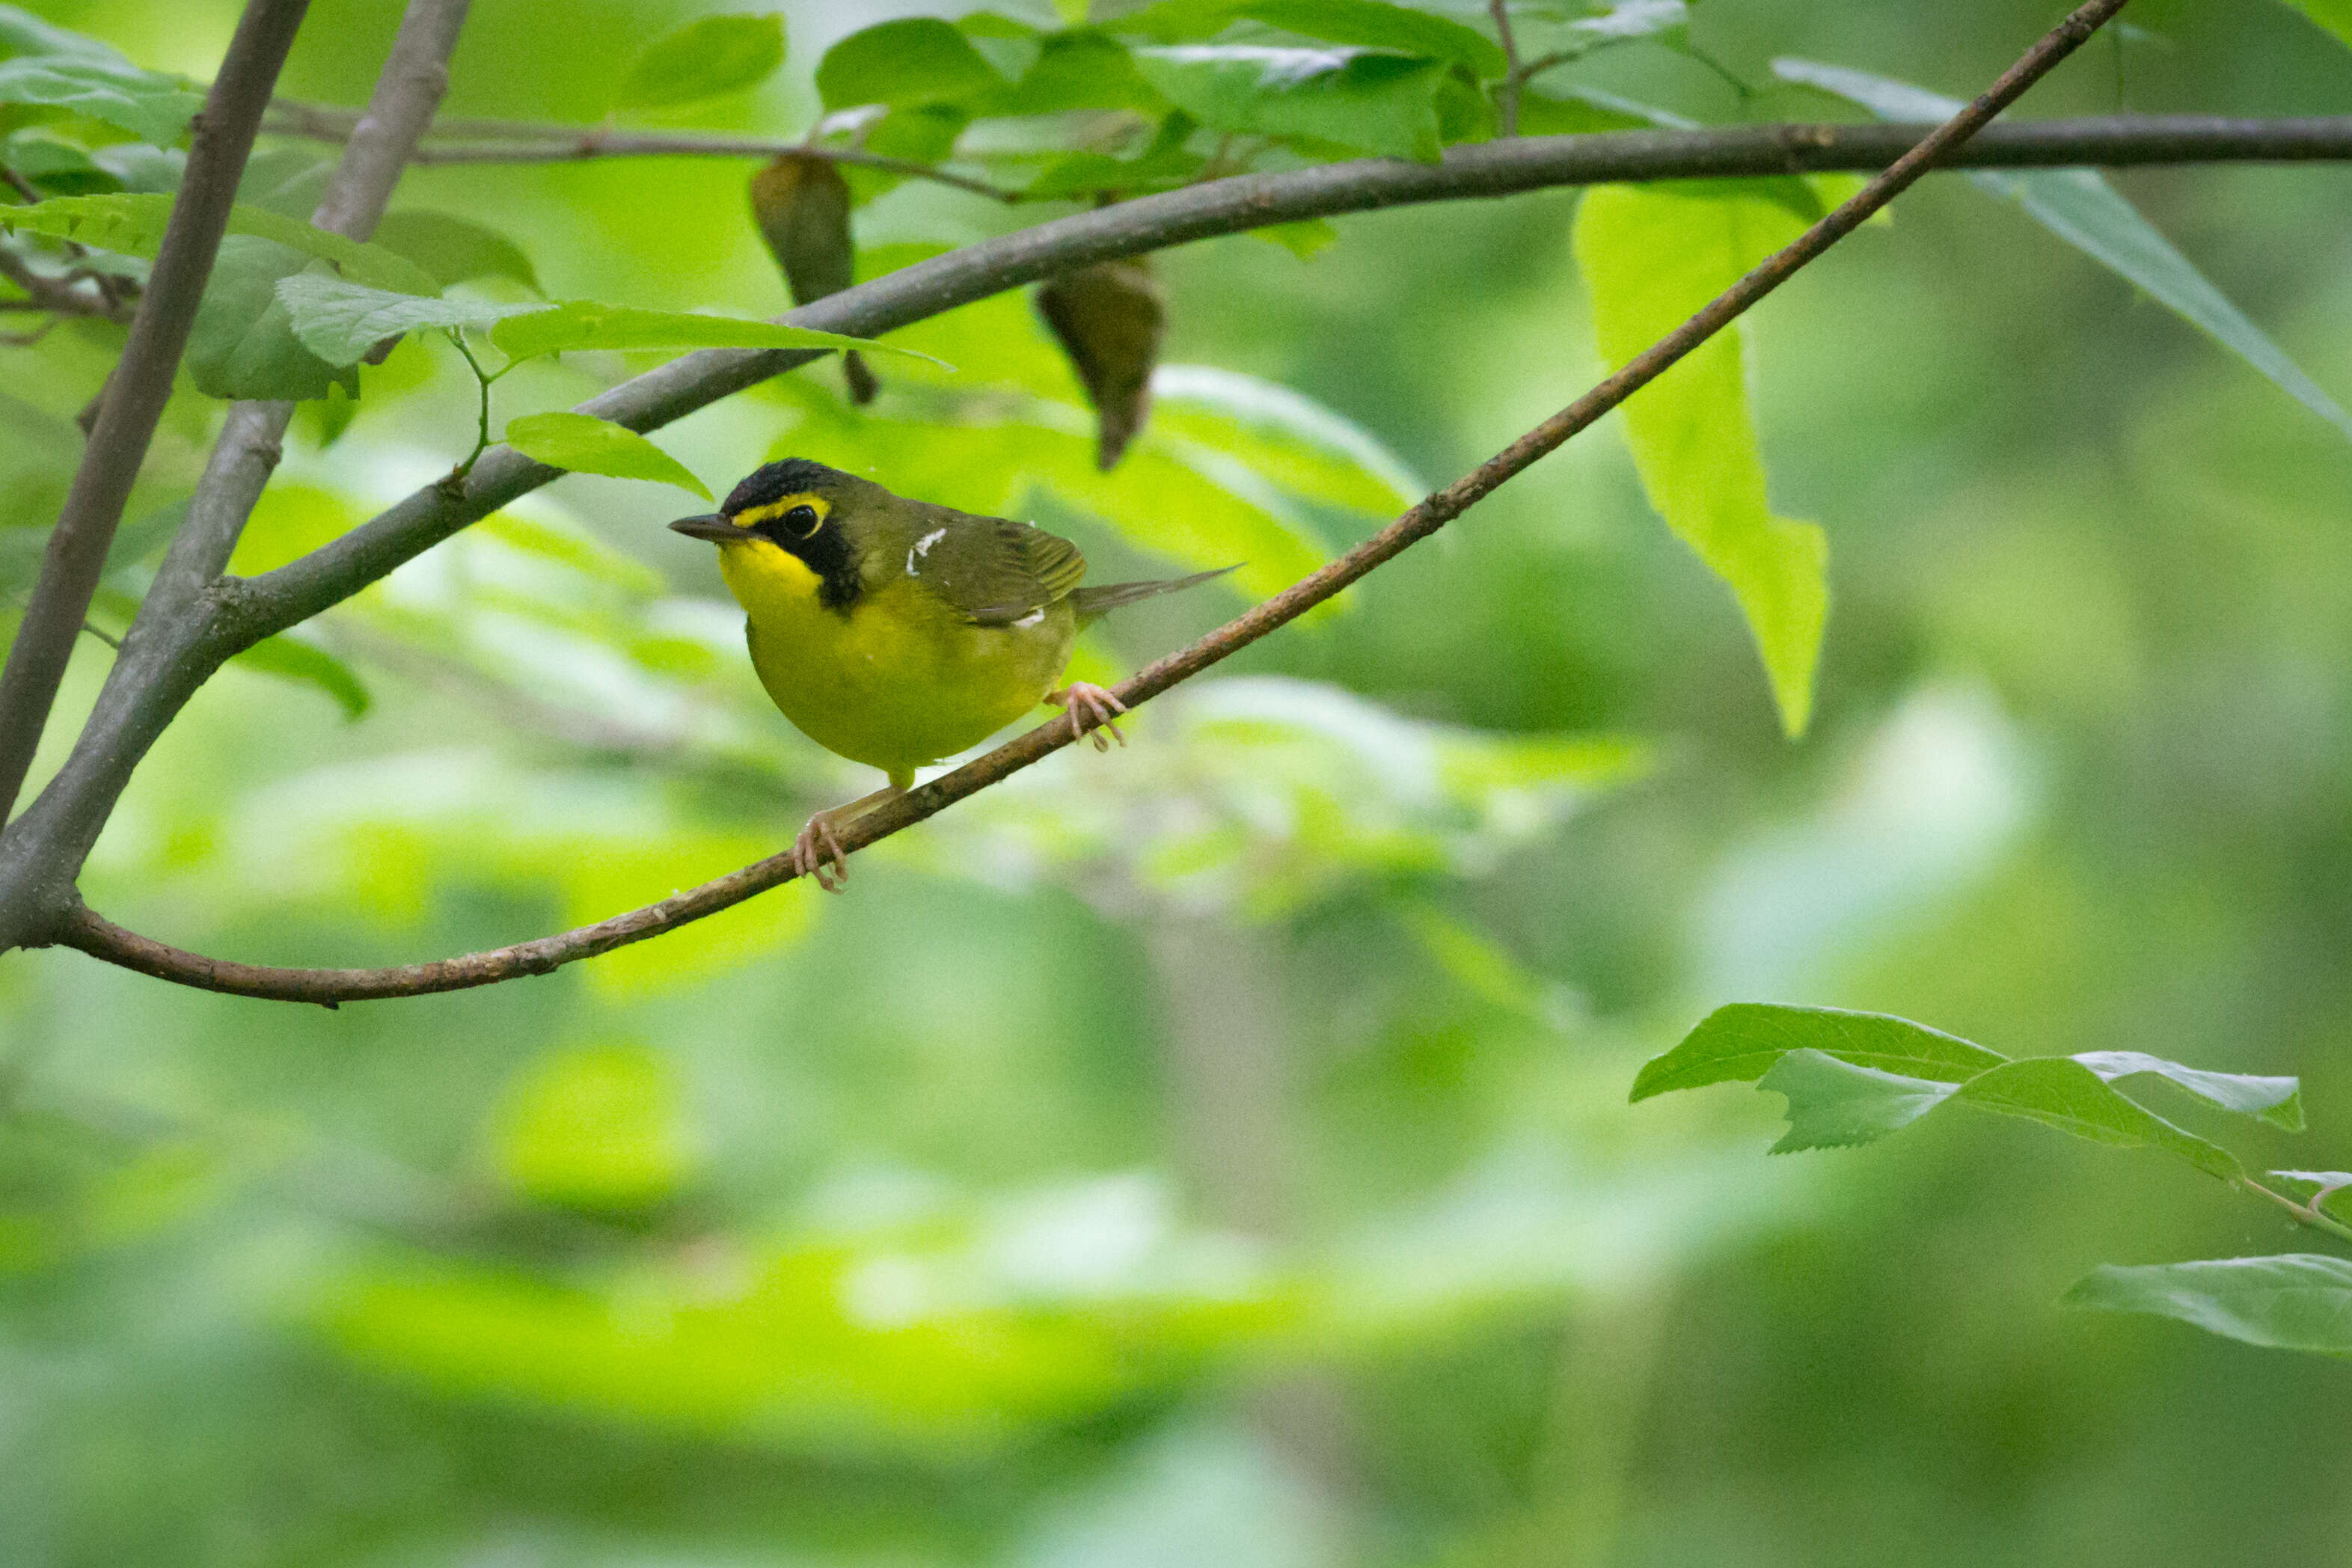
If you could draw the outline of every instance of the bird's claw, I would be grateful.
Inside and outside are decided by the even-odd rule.
[[[813,878],[824,891],[840,893],[848,874],[845,853],[824,813],[812,816],[794,841],[789,860],[797,876]]]
[[[1097,752],[1108,752],[1110,745],[1106,734],[1124,748],[1127,740],[1118,727],[1117,717],[1129,711],[1125,704],[1108,689],[1089,682],[1074,682],[1070,686],[1046,695],[1045,701],[1066,709],[1074,742],[1092,731],[1092,741]]]

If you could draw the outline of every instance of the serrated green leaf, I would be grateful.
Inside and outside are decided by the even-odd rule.
[[[2061,238],[2117,273],[2232,353],[2341,432],[2352,437],[2352,417],[2275,345],[2094,169],[2063,169],[2044,171],[1977,170],[1969,178],[1981,189],[2019,202],[2030,215]],[[1941,121],[1959,111],[1962,103],[1901,81],[1801,59],[1783,58],[1772,62],[1776,76],[1852,101],[1885,120]]]
[[[1443,150],[1436,99],[1449,71],[1441,61],[1350,48],[1316,49],[1249,46],[1180,46],[1136,51],[1137,67],[1151,85],[1199,122],[1214,130],[1308,139],[1360,149],[1374,154],[1435,162]]]
[[[1786,1054],[1812,1049],[1849,1064],[1893,1075],[1958,1084],[2009,1059],[1972,1042],[1892,1016],[1837,1009],[1743,1003],[1727,1005],[1714,1011],[1673,1048],[1646,1063],[1638,1075],[1629,1099],[1633,1103],[1663,1093],[1721,1082],[1758,1080]]]
[[[2245,1173],[2234,1155],[2173,1125],[2126,1098],[2084,1064],[2067,1057],[2015,1060],[1979,1074],[1962,1085],[1957,1099],[1962,1102],[2037,1121],[2092,1142],[2124,1147],[2150,1147],[2175,1153],[2207,1173],[2226,1181],[2241,1180]]]
[[[623,351],[707,348],[846,348],[930,357],[866,339],[780,325],[760,320],[646,310],[589,301],[565,301],[504,316],[489,331],[491,342],[513,360],[575,351]]]
[[[671,484],[693,491],[707,500],[713,499],[708,488],[678,461],[646,437],[616,424],[577,412],[553,411],[519,417],[508,423],[503,439],[513,449],[543,463],[567,470]]]
[[[1646,494],[1675,532],[1731,588],[1754,635],[1786,731],[1793,738],[1806,730],[1828,601],[1826,538],[1818,525],[1773,516],[1746,384],[1738,327],[1716,334],[1624,404],[1624,426]],[[1576,219],[1573,248],[1592,298],[1597,344],[1610,366],[1622,365],[1678,326],[1764,258],[1801,234],[1814,199],[1801,181],[1601,187],[1586,195]]]
[[[514,242],[496,231],[469,219],[433,211],[404,210],[386,214],[377,226],[372,242],[409,259],[443,287],[478,278],[505,277],[537,292],[541,285],[528,256]]]
[[[2073,1287],[2063,1300],[2068,1306],[2089,1310],[2137,1312],[2173,1318],[2219,1335],[2258,1346],[2342,1356],[2352,1355],[2352,1261],[2325,1255],[2292,1254],[2136,1267],[2102,1266]]]
[[[1213,38],[1237,21],[1253,21],[1328,43],[1391,51],[1463,66],[1483,78],[1500,78],[1508,68],[1501,47],[1475,29],[1428,11],[1371,0],[1160,0],[1105,23],[1108,30],[1167,44]]]
[[[669,108],[749,89],[766,79],[782,66],[786,53],[784,18],[773,13],[756,15],[729,14],[705,16],[650,45],[633,65],[614,101],[620,110]]]
[[[231,400],[303,400],[323,396],[333,384],[357,395],[357,372],[348,364],[332,366],[304,345],[293,331],[290,310],[278,296],[278,287],[318,264],[310,257],[269,240],[233,235],[223,241],[190,332],[184,359],[195,386],[208,396]]]
[[[1959,1084],[1895,1074],[1852,1064],[1813,1048],[1788,1052],[1772,1064],[1758,1082],[1758,1089],[1786,1096],[1789,1130],[1772,1147],[1772,1153],[1866,1144],[1912,1123],[1959,1091]]]
[[[355,365],[383,342],[415,331],[436,329],[488,329],[504,317],[541,308],[530,303],[499,304],[477,300],[426,297],[371,289],[315,270],[288,277],[277,285],[276,297],[289,311],[292,331],[307,349],[332,366]]]
[[[2222,1109],[2253,1116],[2289,1131],[2303,1131],[2304,1121],[2297,1079],[2221,1073],[2197,1069],[2137,1051],[2098,1051],[2075,1054],[2073,1058],[2109,1082],[2137,1075],[2155,1075],[2168,1079],[2187,1091]]]
[[[875,102],[902,108],[953,103],[1003,89],[1007,83],[963,35],[950,24],[926,16],[889,21],[846,36],[829,48],[818,66],[815,81],[824,105],[830,111]]]
[[[2315,24],[2347,46],[2352,47],[2352,0],[2283,0],[2289,5],[2304,14]]]
[[[90,196],[59,197],[23,206],[0,207],[0,226],[79,243],[93,248],[153,259],[166,231],[174,198],[160,193],[127,192]],[[352,281],[396,292],[435,295],[440,285],[414,263],[388,249],[355,241],[256,205],[240,203],[232,208],[226,230],[228,236],[261,239],[332,264]]]
[[[232,656],[230,662],[241,668],[310,685],[326,693],[339,704],[347,721],[355,721],[365,714],[372,704],[371,693],[357,675],[344,661],[309,642],[286,634],[268,637]]]
[[[36,105],[63,109],[110,123],[151,144],[169,146],[186,135],[192,116],[203,106],[203,93],[187,81],[91,57],[54,55],[21,55],[0,62],[0,103]]]
[[[1286,386],[1213,366],[1162,365],[1152,375],[1156,437],[1194,442],[1239,462],[1290,495],[1369,515],[1388,515],[1413,505],[1427,490],[1399,458],[1376,437],[1340,414]]]

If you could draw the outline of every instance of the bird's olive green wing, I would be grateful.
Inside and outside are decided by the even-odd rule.
[[[938,594],[967,619],[982,626],[1009,626],[1067,595],[1082,579],[1087,566],[1079,550],[1066,539],[1016,521],[927,506],[922,529],[908,546],[906,571]]]

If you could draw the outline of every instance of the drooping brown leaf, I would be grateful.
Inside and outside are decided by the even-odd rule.
[[[849,287],[854,279],[854,248],[849,218],[851,197],[846,184],[831,160],[807,154],[786,153],[756,172],[750,184],[754,220],[780,265],[795,305],[803,305]],[[844,374],[854,403],[869,403],[879,387],[861,356],[853,352],[844,355]]]
[[[1146,421],[1151,379],[1166,324],[1163,296],[1147,263],[1140,258],[1104,262],[1050,279],[1037,293],[1037,308],[1070,358],[1098,416],[1097,461],[1103,470],[1111,468]]]

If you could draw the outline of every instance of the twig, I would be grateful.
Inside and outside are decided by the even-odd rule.
[[[2087,0],[1967,108],[1921,140],[1862,189],[1663,339],[1473,472],[1421,502],[1376,535],[1206,637],[1145,668],[1115,689],[1130,708],[1191,678],[1311,609],[1443,527],[1513,477],[1622,403],[1865,221],[2078,47],[2127,0]],[[77,904],[55,939],[111,963],[179,984],[256,997],[323,1004],[463,989],[541,973],[665,932],[794,879],[789,855],[781,854],[671,898],[598,923],[515,946],[425,963],[371,970],[284,969],[231,963],[181,951],[122,929]],[[1072,742],[1071,726],[1050,721],[853,821],[840,834],[845,849],[856,850],[920,821]]]
[[[1017,192],[924,163],[871,153],[856,147],[831,147],[788,140],[614,131],[606,128],[499,121],[457,121],[434,123],[409,162],[419,164],[528,163],[575,162],[605,157],[708,156],[767,159],[789,153],[945,184],[1012,205],[1024,198]],[[274,107],[283,118],[264,127],[270,132],[338,142],[350,133],[344,111],[281,100]]]
[[[42,569],[0,679],[0,822],[5,822],[20,791],[95,589],[122,510],[166,400],[264,109],[309,0],[249,0],[194,128],[186,172],[121,358],[46,552]]]
[[[1499,135],[1506,137],[1517,136],[1520,100],[1528,77],[1522,74],[1522,67],[1507,10],[1507,0],[1489,0],[1489,13],[1507,62],[1506,76],[1497,88],[1496,103]]]
[[[2321,1194],[2308,1204],[2302,1204],[2248,1177],[2240,1177],[2239,1182],[2245,1189],[2270,1200],[2283,1208],[2298,1223],[2324,1233],[2340,1241],[2352,1242],[2352,1228],[2326,1214],[2319,1206]]]

